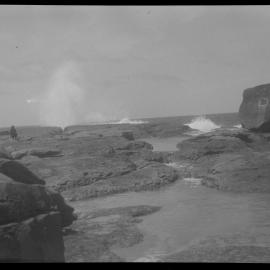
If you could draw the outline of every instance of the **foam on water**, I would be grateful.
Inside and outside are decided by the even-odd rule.
[[[109,120],[99,119],[99,121],[94,121],[88,122],[88,124],[93,125],[103,125],[108,124],[112,125],[127,124],[132,124],[134,125],[148,123],[148,121],[136,120],[132,120],[128,118],[123,118],[119,120]]]
[[[111,122],[111,124],[141,124],[148,123],[147,121],[137,120],[132,120],[128,118],[123,118],[120,120],[115,122]]]
[[[199,135],[200,133],[204,133],[209,132],[213,130],[217,129],[221,127],[222,126],[218,125],[211,120],[207,118],[204,116],[199,116],[193,119],[192,119],[190,123],[187,123],[184,125],[188,126],[193,129],[197,131],[193,133],[190,133],[190,135]]]
[[[241,124],[236,124],[238,125],[234,125],[234,128],[240,128],[238,129],[242,128],[242,125]]]

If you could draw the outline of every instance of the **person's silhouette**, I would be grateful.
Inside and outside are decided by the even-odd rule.
[[[18,136],[15,126],[11,126],[10,131],[10,136],[12,139],[17,140],[18,138]]]

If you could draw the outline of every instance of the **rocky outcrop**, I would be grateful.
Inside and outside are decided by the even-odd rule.
[[[178,144],[179,151],[174,154],[172,159],[186,165],[181,168],[185,177],[195,177],[202,178],[202,184],[214,188],[222,190],[238,192],[258,192],[263,193],[265,192],[270,193],[270,183],[269,179],[270,171],[270,146],[268,136],[263,134],[255,133],[245,130],[219,130],[191,138]]]
[[[202,181],[202,185],[203,184],[209,187],[213,187],[221,190],[239,192],[251,192],[270,193],[270,183],[269,179],[270,171],[270,152],[261,153],[257,152],[249,151],[251,152],[224,154],[217,158],[214,165],[210,167],[207,174]]]
[[[62,262],[65,260],[64,255],[64,246],[62,234],[62,230],[61,217],[59,212],[48,212],[50,213],[36,215],[28,219],[17,222],[10,223],[0,226],[0,261],[7,262]]]
[[[157,163],[153,163],[146,166],[136,170],[124,175],[116,177],[110,177],[93,183],[89,185],[67,190],[62,193],[65,198],[72,201],[83,200],[91,198],[104,196],[112,194],[125,192],[129,191],[133,191],[154,190],[166,185],[175,181],[180,177],[177,171],[170,167]]]
[[[73,212],[73,208],[67,205],[61,195],[49,189],[44,185],[44,181],[37,177],[20,163],[14,161],[1,159],[0,190],[0,261],[37,262],[41,262],[64,261],[64,246],[63,241],[62,228],[71,224],[76,218]]]
[[[231,130],[221,129],[216,131],[203,134],[183,141],[178,144],[177,147],[179,150],[174,155],[179,158],[183,158],[192,160],[196,160],[204,156],[208,156],[240,151],[241,150],[249,148],[259,149],[260,147],[264,148],[267,143],[267,139],[259,134],[254,134],[245,130]]]
[[[141,184],[137,184],[143,189],[145,180],[153,181],[152,176],[147,170],[141,170],[146,167],[150,167],[153,174],[166,165],[161,164],[169,161],[169,153],[160,153],[152,151],[152,145],[143,141],[130,141],[120,136],[103,136],[105,137],[93,138],[89,137],[71,138],[67,141],[52,140],[49,142],[43,142],[46,148],[62,150],[63,155],[57,158],[40,158],[36,156],[29,155],[23,156],[20,160],[21,163],[32,171],[40,178],[45,180],[48,185],[60,192],[64,192],[70,194],[77,193],[80,189],[85,190],[91,190],[92,187],[95,193],[97,183],[103,183],[102,192],[98,191],[96,196],[121,192],[125,192],[132,189],[132,181],[126,181],[126,185],[122,187],[118,185],[118,181],[110,181],[119,177],[119,182],[124,177],[134,179],[133,173],[140,170],[146,174],[141,179]],[[17,152],[27,149],[27,142],[20,145],[21,149],[17,148]],[[35,149],[37,142],[31,142],[31,149]],[[155,186],[157,189],[159,180],[157,177]],[[43,148],[43,144],[38,147]],[[168,183],[163,180],[163,184]],[[171,171],[172,167],[167,170]],[[135,181],[139,182],[139,178]]]
[[[270,131],[270,84],[260,85],[255,87],[244,90],[243,95],[243,100],[240,106],[239,111],[239,116],[242,126],[245,128],[258,131]]]

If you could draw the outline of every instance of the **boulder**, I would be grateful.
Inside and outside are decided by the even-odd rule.
[[[266,131],[270,131],[270,84],[260,85],[255,87],[246,89],[243,93],[243,99],[239,109],[239,115],[240,121],[243,127],[252,130],[265,132]]]
[[[44,186],[38,185],[29,185],[20,183],[4,182],[0,182],[0,225],[12,222],[17,222],[31,217],[36,215],[52,211],[59,211],[63,218],[63,226],[69,225],[74,219],[73,212],[73,208],[66,205],[61,195],[48,189]]]
[[[41,214],[18,223],[11,223],[0,226],[0,261],[7,262],[65,262],[64,253],[64,245],[62,233],[61,218],[59,212],[50,212],[45,214]]]
[[[61,195],[52,190],[47,189],[44,185],[31,185],[20,183],[5,181],[9,179],[2,179],[0,174],[0,261],[23,262],[50,262],[54,261],[59,262],[64,261],[64,256],[63,227],[70,225],[76,218],[73,212],[73,208],[65,204],[64,200]]]
[[[27,184],[39,184],[44,185],[45,181],[41,179],[20,163],[16,161],[12,160],[4,159],[0,159],[0,173],[1,173],[7,176],[16,182],[19,182]]]

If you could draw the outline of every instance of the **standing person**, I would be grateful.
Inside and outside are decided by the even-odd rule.
[[[10,137],[15,140],[19,139],[18,138],[18,135],[16,130],[14,126],[11,126],[10,131]]]

